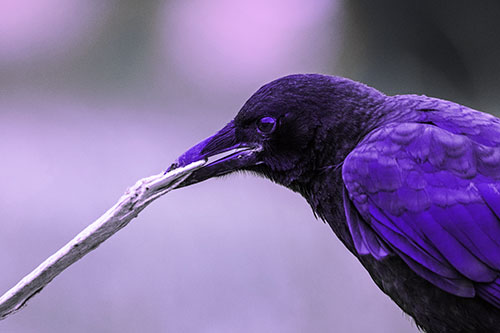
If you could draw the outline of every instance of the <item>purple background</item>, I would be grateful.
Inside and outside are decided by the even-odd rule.
[[[404,39],[401,30],[387,28],[377,23],[378,13],[355,2],[279,0],[242,2],[226,0],[160,1],[3,0],[0,4],[0,208],[0,286],[3,293],[105,211],[138,179],[162,171],[183,151],[216,131],[232,118],[247,98],[263,83],[290,73],[315,72],[348,76],[369,83],[389,93],[425,93],[452,99],[491,112],[499,102],[497,68],[484,66],[486,61],[499,62],[494,44],[474,37],[475,32],[455,30],[463,11],[425,11],[447,19],[437,26],[463,59],[465,72],[447,67],[452,61],[445,61],[442,70],[426,60],[434,48],[419,39]],[[414,323],[376,287],[362,267],[322,222],[316,221],[306,202],[300,196],[260,178],[239,174],[175,191],[152,204],[132,223],[49,284],[25,309],[0,323],[1,332],[321,332],[417,332]],[[499,36],[487,26],[482,38]],[[431,39],[439,35],[431,30]],[[477,24],[490,22],[484,18]]]

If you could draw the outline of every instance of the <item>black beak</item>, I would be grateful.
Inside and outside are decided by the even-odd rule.
[[[178,188],[194,184],[213,177],[219,176],[254,165],[259,163],[258,155],[262,149],[260,145],[249,143],[238,142],[235,135],[235,128],[233,122],[232,121],[217,133],[201,142],[190,149],[178,158],[167,170],[167,172],[177,168],[185,166],[196,161],[203,160],[207,161],[206,165],[195,171],[179,185],[176,187]]]

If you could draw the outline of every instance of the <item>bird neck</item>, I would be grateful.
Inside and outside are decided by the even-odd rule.
[[[331,107],[327,115],[323,115],[319,120],[319,124],[313,145],[314,153],[313,152],[314,159],[311,171],[315,173],[319,171],[327,172],[329,170],[340,168],[348,154],[353,150],[366,135],[387,121],[390,113],[385,107],[385,103],[389,97],[374,89],[363,84],[351,81],[353,88],[344,90],[334,98],[335,104]]]

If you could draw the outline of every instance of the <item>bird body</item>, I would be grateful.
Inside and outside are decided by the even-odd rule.
[[[200,159],[217,158],[205,167],[195,172],[180,185],[185,186],[234,171],[247,170],[268,178],[301,194],[311,206],[316,216],[327,222],[349,251],[357,257],[379,288],[413,318],[418,326],[428,332],[500,332],[500,119],[449,101],[414,95],[387,96],[363,84],[343,78],[312,74],[286,76],[262,87],[248,100],[234,119],[220,131],[183,154],[171,168],[181,166]]]

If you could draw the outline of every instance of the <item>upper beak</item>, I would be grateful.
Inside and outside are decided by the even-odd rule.
[[[258,164],[258,154],[262,149],[260,145],[253,143],[236,142],[234,123],[231,122],[217,133],[194,146],[179,157],[167,170],[167,172],[200,160],[204,160],[208,162],[201,168],[196,170],[181,183],[177,188],[197,183],[210,178],[222,175],[250,166]]]

